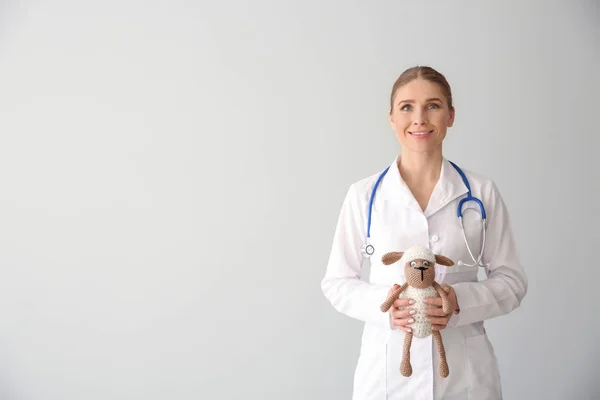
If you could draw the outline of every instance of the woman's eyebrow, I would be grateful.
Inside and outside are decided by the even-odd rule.
[[[397,103],[399,105],[403,103],[415,103],[415,100],[411,99],[405,99],[407,100],[402,100]],[[427,98],[425,102],[437,101],[441,102],[443,101],[439,98]]]

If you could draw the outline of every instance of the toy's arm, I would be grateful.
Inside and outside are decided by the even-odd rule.
[[[441,285],[434,281],[432,285],[440,296],[442,300],[442,311],[447,314],[450,314],[451,310],[450,308],[450,304],[447,295],[445,291],[441,286]]]
[[[382,312],[387,312],[390,308],[395,300],[397,299],[401,292],[405,290],[408,286],[408,283],[406,283],[394,291],[389,294],[385,302],[382,304],[380,308]]]

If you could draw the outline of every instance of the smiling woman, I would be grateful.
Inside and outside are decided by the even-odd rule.
[[[442,74],[429,67],[414,67],[403,72],[393,85],[390,101],[389,120],[402,150],[383,174],[376,173],[352,184],[342,205],[325,276],[321,284],[324,294],[338,311],[365,322],[360,353],[354,376],[354,400],[450,399],[480,399],[501,400],[502,393],[496,355],[484,328],[485,320],[508,314],[519,306],[527,291],[527,279],[518,256],[508,211],[493,180],[471,171],[461,169],[443,157],[442,145],[448,129],[454,124],[455,113],[450,86]],[[423,300],[428,306],[423,316],[417,311],[418,299],[399,297],[393,291],[407,282],[401,264],[385,262],[385,254],[404,251],[413,246],[419,246],[458,262],[454,265],[443,264],[435,268],[435,279],[444,289],[448,302],[443,310],[440,298]],[[470,266],[460,262],[469,258],[470,251],[463,241],[460,224],[457,220],[457,209],[462,210],[464,202],[477,197],[484,204],[487,224],[481,224],[485,232],[486,244],[479,262]],[[373,242],[368,283],[361,279],[362,256],[359,250],[365,239]],[[413,324],[419,317],[428,319],[435,334],[409,340],[416,332]],[[413,355],[410,359],[415,372],[407,375],[407,342]],[[478,282],[477,265],[484,265],[487,279]],[[389,309],[379,307],[386,301],[393,302]],[[443,336],[444,346],[433,352]],[[439,375],[434,372],[438,365],[444,366]],[[413,260],[422,264],[428,260]],[[450,372],[448,376],[444,359]]]
[[[431,152],[439,149],[446,135],[447,128],[452,127],[455,113],[450,86],[443,76],[430,67],[414,67],[405,71],[396,81],[393,87],[390,102],[390,123],[395,131],[398,140],[403,147],[415,152]]]
[[[426,66],[417,66],[404,71],[393,85],[390,101],[389,120],[403,151],[403,160],[398,166],[402,177],[410,188],[421,209],[425,210],[438,179],[441,168],[442,154],[442,143],[448,130],[454,123],[455,111],[452,101],[452,94],[450,86],[445,77],[434,69]]]

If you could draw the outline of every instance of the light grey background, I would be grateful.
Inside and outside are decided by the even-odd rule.
[[[386,116],[391,85],[401,71],[416,64],[432,65],[446,75],[454,90],[458,118],[445,143],[445,155],[462,166],[494,177],[508,205],[530,283],[528,296],[518,311],[487,324],[499,358],[506,399],[592,399],[600,397],[600,324],[595,284],[600,278],[598,256],[600,200],[598,67],[600,63],[598,1],[399,2],[395,1],[143,1],[4,1],[0,3],[0,394],[2,400],[213,399],[349,399],[362,324],[336,313],[319,291],[342,198],[349,184],[386,167],[399,150]]]

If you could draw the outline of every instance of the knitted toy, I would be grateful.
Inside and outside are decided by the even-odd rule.
[[[447,257],[435,254],[429,249],[415,245],[404,252],[390,252],[382,256],[382,264],[389,265],[399,261],[404,267],[406,282],[399,288],[392,292],[381,306],[381,312],[388,312],[394,301],[399,298],[410,298],[415,300],[415,304],[409,307],[415,308],[414,323],[410,324],[411,332],[405,334],[402,362],[400,369],[401,374],[408,377],[412,375],[412,367],[410,361],[410,350],[413,337],[423,338],[433,334],[440,360],[438,370],[440,376],[445,378],[450,374],[446,358],[445,351],[440,332],[433,330],[431,322],[427,319],[425,297],[442,297],[442,310],[446,313],[452,312],[446,293],[440,285],[435,280],[435,263],[446,266],[453,266],[454,262]]]

